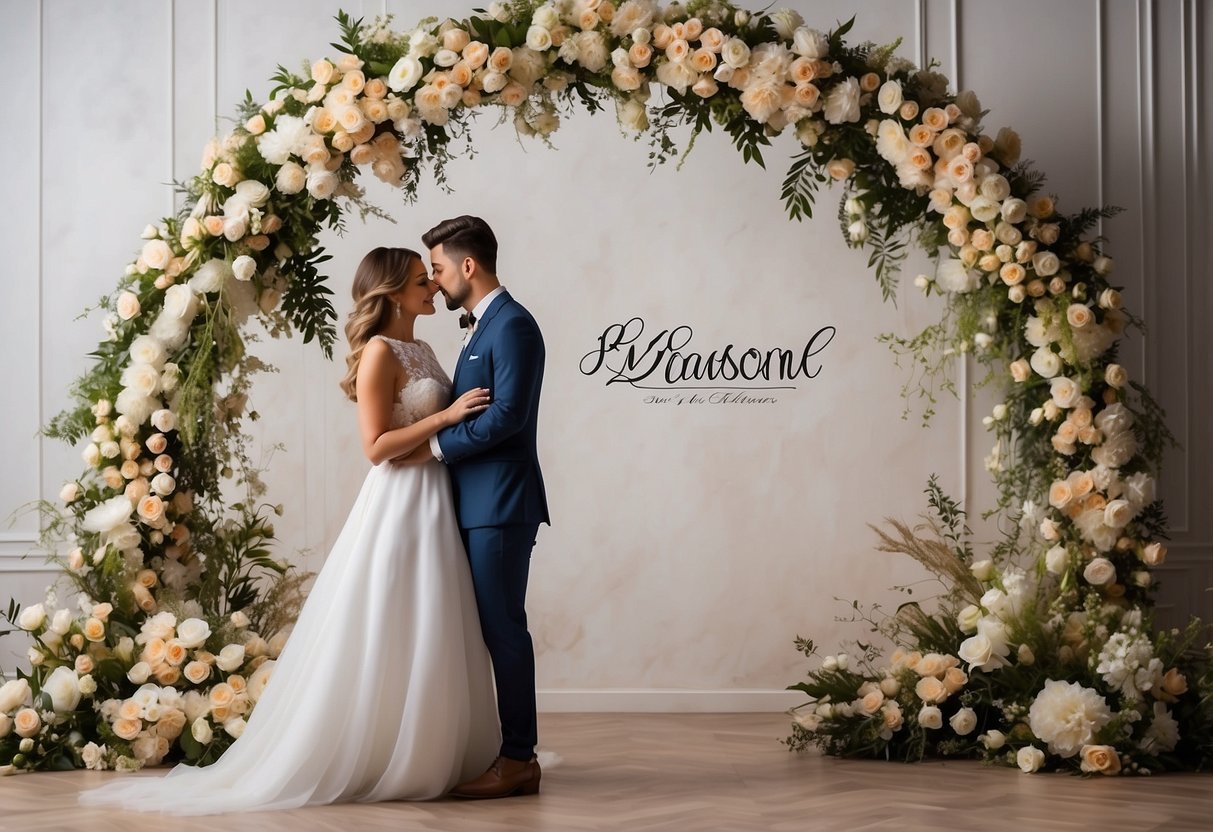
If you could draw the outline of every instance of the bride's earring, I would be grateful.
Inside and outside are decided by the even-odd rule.
[[[399,302],[393,302],[394,310],[394,314],[398,319],[401,315],[401,308]]]

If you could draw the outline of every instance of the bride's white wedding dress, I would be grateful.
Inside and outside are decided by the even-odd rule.
[[[241,738],[208,768],[179,765],[164,777],[126,777],[80,795],[80,803],[183,814],[279,809],[334,802],[433,798],[482,773],[499,752],[500,735],[488,654],[482,639],[469,568],[455,517],[448,474],[441,462],[418,465],[379,464],[369,472]],[[409,382],[400,393],[391,419],[395,428],[441,410],[449,400],[450,382],[427,343],[385,339],[408,373]]]

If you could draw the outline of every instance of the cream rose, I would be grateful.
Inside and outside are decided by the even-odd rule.
[[[945,701],[948,697],[948,693],[942,682],[933,676],[925,676],[919,680],[915,687],[915,692],[919,699],[927,703],[937,703]]]
[[[926,705],[919,710],[918,717],[918,722],[921,727],[929,729],[938,729],[942,727],[942,715],[940,709],[933,705]]]
[[[1033,746],[1026,746],[1019,749],[1016,756],[1016,761],[1019,768],[1026,773],[1034,773],[1040,770],[1044,763],[1045,759],[1045,754],[1039,749]]]
[[[1165,560],[1167,552],[1165,545],[1159,542],[1152,542],[1143,547],[1141,558],[1143,562],[1150,566],[1157,566],[1162,564]]]
[[[1083,572],[1084,579],[1089,583],[1096,586],[1103,586],[1114,582],[1116,577],[1116,568],[1107,558],[1097,557],[1087,564]]]
[[[23,708],[16,713],[13,719],[13,729],[18,736],[25,738],[30,738],[38,734],[41,729],[42,725],[41,719],[36,711],[32,708]]]
[[[962,707],[950,718],[949,723],[957,735],[964,736],[968,735],[976,728],[977,722],[976,713],[970,708],[966,707]]]

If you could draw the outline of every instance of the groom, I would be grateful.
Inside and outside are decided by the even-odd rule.
[[[481,777],[456,787],[451,795],[472,798],[492,798],[537,793],[542,773],[534,753],[537,740],[534,655],[524,607],[530,557],[540,523],[550,522],[537,452],[536,428],[545,356],[544,342],[533,316],[501,286],[496,273],[497,240],[487,223],[478,217],[462,216],[442,222],[422,236],[430,251],[433,277],[451,310],[463,307],[466,333],[452,382],[454,398],[475,387],[489,388],[492,402],[484,413],[438,432],[426,450],[449,467],[461,534],[469,558],[484,640],[492,658],[503,739],[499,757]]]

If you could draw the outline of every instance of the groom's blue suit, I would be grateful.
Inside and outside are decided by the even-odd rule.
[[[543,339],[535,319],[505,291],[490,302],[461,353],[453,377],[454,398],[477,386],[490,389],[491,405],[483,413],[439,432],[436,438],[444,460],[449,467],[460,526],[470,563],[484,638],[493,662],[503,739],[501,754],[512,759],[530,760],[537,742],[534,655],[524,607],[531,552],[539,525],[549,521],[546,497],[537,455],[536,430],[545,355]]]

